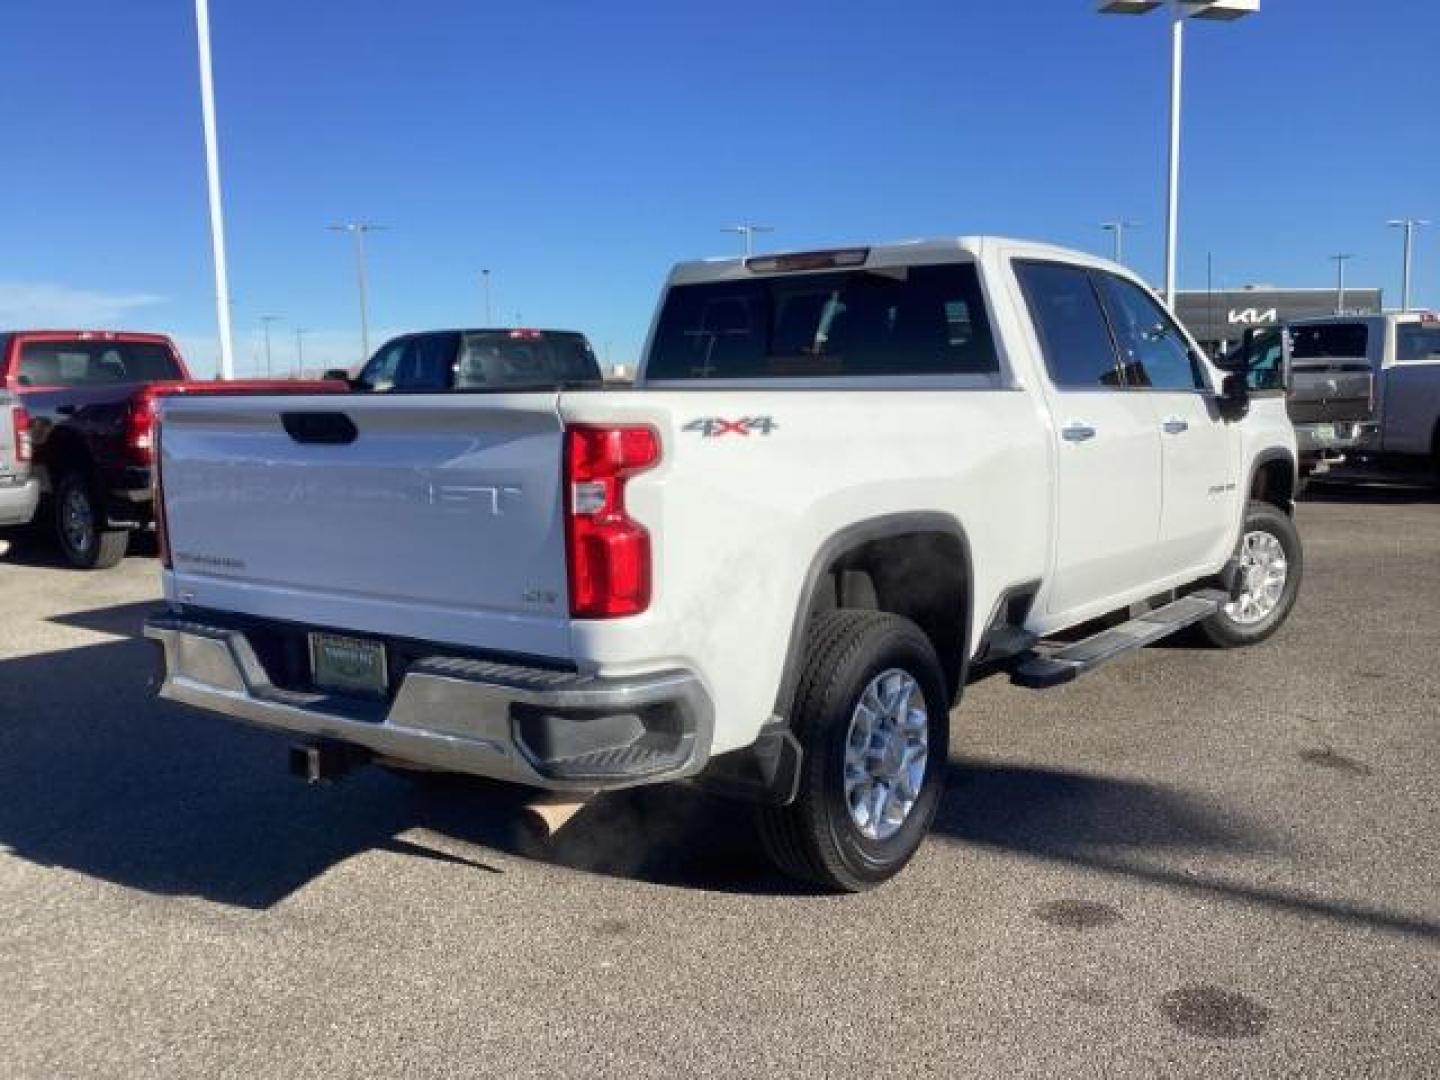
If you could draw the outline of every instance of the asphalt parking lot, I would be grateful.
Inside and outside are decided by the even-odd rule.
[[[308,788],[286,776],[284,740],[151,700],[140,621],[157,596],[154,561],[133,557],[112,573],[81,575],[58,569],[43,546],[22,541],[0,564],[0,1076],[562,1075],[1311,1076],[1432,1077],[1440,1073],[1440,497],[1420,491],[1323,489],[1300,508],[1307,577],[1295,618],[1270,645],[1242,653],[1156,647],[1064,689],[1037,694],[992,679],[973,687],[955,718],[950,790],[933,838],[906,874],[862,897],[807,896],[770,872],[753,846],[744,813],[679,788],[610,797],[590,806],[548,850],[525,838],[515,798],[474,784],[426,788],[373,768],[329,788]]]

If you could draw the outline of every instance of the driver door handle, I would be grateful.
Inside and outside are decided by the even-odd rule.
[[[1187,431],[1189,427],[1188,422],[1178,417],[1167,417],[1162,424],[1162,429],[1165,433],[1174,435],[1183,433]]]
[[[1087,441],[1094,438],[1097,432],[1095,427],[1083,421],[1070,421],[1065,424],[1061,431],[1061,435],[1064,440],[1076,443]]]

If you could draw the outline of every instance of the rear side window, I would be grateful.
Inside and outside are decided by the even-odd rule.
[[[93,386],[123,383],[141,383],[181,380],[185,376],[169,347],[161,343],[73,340],[22,343],[18,375],[22,384],[32,386]]]
[[[1368,326],[1364,323],[1332,323],[1296,327],[1292,328],[1292,360],[1338,359],[1366,360],[1368,356]]]
[[[681,380],[985,374],[999,372],[999,362],[977,272],[972,264],[952,264],[779,276],[672,287],[666,296],[647,367],[650,380]]]
[[[1204,389],[1206,385],[1198,359],[1191,351],[1175,321],[1146,293],[1133,283],[1108,273],[1095,273],[1121,356],[1123,374],[1127,385],[1158,390],[1189,391]]]
[[[1086,269],[1062,264],[1023,261],[1014,264],[1043,351],[1052,382],[1061,389],[1086,389],[1117,388],[1121,385],[1115,350],[1100,302]]]
[[[1400,324],[1397,329],[1397,363],[1416,363],[1430,361],[1440,361],[1440,326],[1431,326],[1419,324]]]

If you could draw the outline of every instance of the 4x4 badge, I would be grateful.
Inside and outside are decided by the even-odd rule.
[[[698,418],[686,424],[682,430],[689,432],[700,432],[704,438],[720,437],[731,434],[748,437],[752,432],[767,436],[779,428],[770,416],[746,417],[733,420],[716,417]]]

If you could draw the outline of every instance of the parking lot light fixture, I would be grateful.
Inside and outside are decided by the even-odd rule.
[[[272,357],[270,327],[274,323],[281,320],[282,316],[272,315],[263,315],[259,317],[263,328],[264,339],[266,374],[267,379],[272,377]]]
[[[1413,218],[1392,219],[1387,223],[1389,227],[1404,229],[1403,267],[1402,274],[1402,312],[1411,311],[1411,279],[1414,234],[1417,229],[1431,224],[1429,220]]]
[[[1350,253],[1336,253],[1329,258],[1337,264],[1337,287],[1335,315],[1345,315],[1346,264],[1356,256]]]
[[[1112,261],[1118,264],[1124,264],[1124,234],[1128,230],[1140,227],[1138,222],[1123,219],[1100,222],[1100,229],[1113,234]]]
[[[744,254],[747,259],[753,255],[753,240],[756,233],[770,233],[775,231],[773,226],[749,223],[743,223],[738,225],[723,227],[722,232],[734,233],[742,235],[744,239]]]
[[[365,245],[364,237],[366,233],[386,228],[386,226],[361,221],[333,224],[326,227],[331,231],[350,233],[354,241],[354,253],[359,297],[361,340],[361,367],[369,360],[368,333],[368,286]]]
[[[220,377],[228,381],[235,377],[232,331],[218,147],[215,113],[208,0],[195,0],[203,127],[206,161],[207,188],[210,218],[220,359]]]
[[[1225,21],[1233,21],[1259,12],[1259,0],[1211,0],[1204,2],[1168,0],[1168,4],[1146,0],[1098,0],[1097,9],[1100,14],[1121,15],[1144,15],[1163,7],[1169,6],[1172,21],[1171,50],[1170,124],[1165,265],[1165,301],[1173,310],[1176,294],[1181,115],[1184,25],[1189,18]]]

